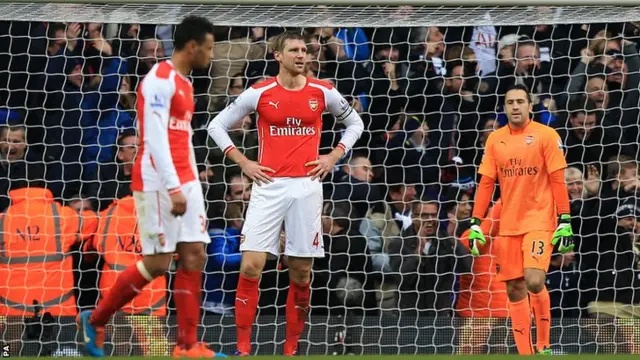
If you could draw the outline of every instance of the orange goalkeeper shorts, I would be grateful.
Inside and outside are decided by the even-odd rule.
[[[497,279],[500,281],[506,281],[524,277],[524,268],[530,268],[539,269],[547,272],[549,267],[552,253],[554,248],[551,243],[553,235],[553,231],[534,231],[523,235],[509,236],[499,236],[495,241],[497,253]]]

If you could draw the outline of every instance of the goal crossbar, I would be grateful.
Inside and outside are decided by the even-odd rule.
[[[322,5],[357,6],[402,6],[406,5],[419,6],[442,6],[443,2],[438,0],[324,0],[320,1],[316,0],[180,0],[179,4],[188,5],[275,5],[292,6],[309,5],[313,6]],[[520,6],[640,6],[640,1],[634,0],[612,0],[608,1],[600,0],[529,0],[516,2]],[[177,4],[177,0],[147,0],[143,1],[115,0],[75,0],[71,1],[63,0],[13,0],[6,3],[20,3],[24,4],[39,3],[94,4],[134,4],[138,3],[151,5],[156,4]],[[499,6],[514,7],[514,1],[510,0],[446,0],[446,6],[467,6],[471,7],[486,6]]]
[[[312,1],[300,0],[295,1],[275,0],[183,0],[179,3],[175,0],[148,0],[143,4],[120,0],[104,1],[76,0],[72,3],[62,0],[45,1],[37,0],[25,1],[15,0],[11,2],[0,2],[0,21],[24,21],[67,22],[72,19],[77,22],[156,24],[177,24],[186,15],[198,15],[206,17],[216,25],[225,26],[327,27],[411,27],[434,26],[514,26],[544,24],[581,24],[599,22],[603,19],[619,22],[640,21],[640,1],[605,1],[583,0],[548,1],[532,0],[505,7],[506,1],[484,1],[462,0],[448,1],[444,7],[441,2],[429,0],[411,1],[367,0],[367,6],[361,6],[365,0],[325,1],[321,5],[308,5]],[[398,6],[411,3],[416,6]]]

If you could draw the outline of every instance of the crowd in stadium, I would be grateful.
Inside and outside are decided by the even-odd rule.
[[[473,261],[465,240],[484,143],[490,133],[507,122],[502,110],[504,90],[517,82],[528,86],[533,96],[534,120],[558,129],[569,166],[566,175],[577,245],[575,253],[554,255],[547,280],[554,316],[593,316],[604,303],[640,303],[640,223],[638,158],[640,102],[640,29],[638,24],[607,24],[503,27],[485,26],[450,28],[302,28],[308,47],[307,75],[333,83],[360,113],[366,125],[363,137],[324,182],[323,239],[327,256],[314,262],[311,302],[312,313],[349,311],[395,315],[402,313],[430,316],[507,317],[505,285],[495,280],[496,268],[490,245]],[[56,23],[0,22],[0,210],[7,213],[0,223],[9,234],[8,222],[50,210],[58,236],[50,229],[31,229],[10,235],[23,240],[26,262],[0,262],[0,297],[26,305],[15,307],[0,303],[1,315],[24,315],[45,288],[51,298],[59,297],[59,304],[48,304],[53,315],[74,315],[78,308],[92,308],[117,270],[136,260],[135,221],[129,184],[137,142],[135,102],[137,85],[156,62],[172,55],[172,26]],[[206,199],[211,242],[207,250],[204,309],[212,313],[232,315],[240,258],[240,232],[253,185],[206,135],[207,122],[247,88],[278,73],[268,41],[284,29],[218,27],[211,69],[192,73],[197,108],[192,123],[198,168]],[[261,313],[275,311],[284,304],[286,258],[270,261],[261,283]],[[230,134],[237,147],[255,161],[258,141],[254,116],[247,116]],[[149,296],[129,311],[166,314],[164,289],[171,286],[170,276],[145,290]],[[326,113],[321,142],[321,154],[336,146],[342,128]],[[74,254],[49,264],[48,280],[41,279],[42,264],[28,268],[49,251]],[[28,254],[29,242],[42,238],[54,244],[43,254]],[[20,205],[24,197],[40,198],[39,208]]]

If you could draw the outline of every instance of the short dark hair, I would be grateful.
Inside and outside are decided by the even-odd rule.
[[[530,94],[529,90],[525,85],[521,84],[513,84],[508,87],[505,92],[505,97],[510,91],[521,90],[525,92],[528,103],[532,103],[531,95]]]
[[[463,68],[463,74],[464,72],[464,64],[461,60],[455,59],[457,60],[452,60],[447,62],[446,65],[446,77],[449,78],[451,77],[454,69],[459,66]]]
[[[588,81],[594,78],[598,78],[604,80],[606,80],[606,75],[610,72],[608,68],[602,64],[597,63],[597,64],[590,65],[586,70],[587,77],[587,81]]]
[[[189,41],[193,40],[200,44],[204,42],[207,34],[214,35],[214,26],[210,21],[203,17],[191,15],[184,18],[181,23],[177,27],[174,36],[174,46],[176,50],[180,50],[184,48]]]
[[[571,99],[568,107],[570,116],[573,117],[581,113],[588,115],[594,114],[598,115],[599,111],[595,104],[585,95],[581,95]]]
[[[135,128],[126,128],[122,130],[121,130],[118,136],[117,140],[117,144],[118,146],[122,146],[123,144],[123,140],[128,137],[133,136],[137,136],[137,132]]]
[[[535,47],[537,50],[538,46],[537,43],[533,40],[527,37],[526,37],[517,42],[514,50],[514,54],[516,54],[516,59],[517,57],[517,52],[520,47],[531,46]]]
[[[349,229],[351,225],[351,221],[352,205],[347,201],[334,201],[326,201],[323,207],[323,214],[330,217],[337,225],[345,229]]]
[[[272,48],[274,52],[278,51],[279,52],[283,52],[287,40],[300,40],[305,41],[304,36],[300,32],[292,31],[285,31],[274,38]]]

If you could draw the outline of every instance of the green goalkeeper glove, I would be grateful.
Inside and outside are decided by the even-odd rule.
[[[473,256],[479,256],[479,251],[478,244],[483,246],[487,243],[483,233],[481,227],[480,229],[481,220],[476,218],[472,218],[470,223],[471,223],[470,231],[469,236],[470,249]]]
[[[570,252],[574,249],[575,246],[573,237],[573,233],[571,225],[571,216],[568,214],[561,214],[558,219],[558,226],[553,235],[552,245],[556,246],[560,242],[558,250],[562,254]]]

